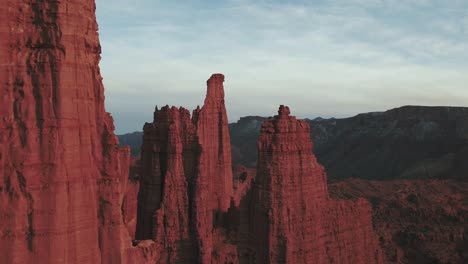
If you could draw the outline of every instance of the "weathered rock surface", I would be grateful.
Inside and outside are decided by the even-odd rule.
[[[91,0],[38,1],[4,0],[0,6],[0,216],[0,260],[5,263],[124,263],[127,248],[131,246],[130,236],[124,224],[121,208],[128,181],[129,159],[129,148],[118,148],[111,116],[104,109],[104,92],[99,69],[100,47],[95,16],[95,3]]]
[[[371,213],[370,205],[362,199],[357,202],[331,200],[328,194],[326,176],[323,167],[319,165],[312,151],[312,145],[309,126],[304,120],[298,120],[290,114],[289,107],[281,106],[277,115],[263,123],[259,141],[259,155],[256,181],[253,188],[253,198],[252,205],[253,209],[252,222],[254,233],[252,244],[256,253],[252,258],[259,263],[383,263],[378,241],[372,230]]]

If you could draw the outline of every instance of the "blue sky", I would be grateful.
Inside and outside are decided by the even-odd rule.
[[[205,82],[212,73],[222,72],[226,75],[225,88],[229,119],[233,122],[245,115],[274,115],[279,104],[287,104],[297,117],[347,117],[361,112],[380,111],[404,105],[435,105],[468,106],[468,0],[353,0],[285,1],[249,1],[245,0],[215,1],[97,0],[97,12],[103,54],[101,69],[106,90],[106,108],[114,116],[117,134],[140,130],[145,122],[151,121],[155,105],[181,105],[191,109],[202,103],[205,95]]]

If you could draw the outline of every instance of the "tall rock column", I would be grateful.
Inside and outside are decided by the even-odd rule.
[[[0,259],[6,263],[111,263],[118,263],[122,261],[126,248],[130,246],[130,238],[123,224],[120,208],[128,176],[129,149],[117,147],[112,118],[104,110],[104,91],[99,68],[100,46],[97,31],[94,0],[4,0],[0,6],[0,214]]]
[[[255,263],[381,263],[381,253],[372,228],[370,209],[370,205],[363,201],[357,203],[351,202],[336,202],[329,199],[327,188],[326,176],[323,168],[317,161],[312,151],[313,146],[310,137],[309,125],[304,121],[291,116],[288,106],[280,106],[277,116],[268,120],[263,123],[258,145],[259,153],[256,182],[253,187],[253,192],[251,224],[253,233],[251,247],[255,249]],[[352,236],[359,237],[356,241]]]
[[[228,122],[224,98],[224,75],[220,74],[213,74],[207,82],[207,92],[203,108],[194,111],[193,119],[197,127],[197,133],[199,144],[201,149],[198,170],[194,180],[193,201],[193,215],[196,237],[198,243],[200,263],[211,263],[211,257],[213,249],[213,229],[214,225],[213,220],[215,214],[219,214],[228,210],[233,194],[233,178],[232,173],[230,140],[228,128]]]
[[[231,157],[231,149],[227,115],[224,98],[224,75],[220,74],[213,74],[207,82],[207,93],[203,107],[194,115],[197,131],[198,140],[201,147],[200,161],[200,165],[197,178],[197,185],[196,189],[200,191],[207,190],[210,192],[210,197],[205,205],[212,210],[226,211],[230,206],[231,199],[233,195],[233,183]]]

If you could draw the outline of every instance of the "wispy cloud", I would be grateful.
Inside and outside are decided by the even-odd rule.
[[[150,118],[155,104],[167,104],[186,105],[191,108],[203,102],[205,80],[214,72],[226,73],[226,89],[230,120],[234,121],[240,116],[251,114],[271,115],[279,103],[290,104],[294,113],[300,116],[344,116],[366,111],[382,110],[406,104],[449,105],[462,105],[468,103],[468,74],[468,2],[460,0],[445,1],[425,0],[378,0],[290,1],[249,1],[245,0],[217,1],[123,1],[97,0],[103,53],[102,70],[106,87],[108,110],[114,114],[119,132],[138,129]]]

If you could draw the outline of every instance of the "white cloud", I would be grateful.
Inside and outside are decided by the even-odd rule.
[[[347,1],[329,1],[324,4],[296,3],[283,4],[270,1],[231,1],[224,5],[217,4],[199,9],[187,5],[140,1],[127,9],[128,3],[121,0],[111,9],[104,10],[104,0],[98,0],[98,17],[101,27],[103,54],[102,70],[106,87],[108,110],[114,113],[119,131],[129,131],[141,127],[127,126],[122,113],[136,113],[134,120],[150,117],[155,104],[177,104],[192,108],[203,102],[205,81],[213,71],[226,73],[226,90],[229,115],[232,121],[240,116],[251,114],[273,115],[279,103],[290,104],[294,113],[300,116],[343,116],[365,111],[383,110],[405,104],[461,105],[468,101],[467,83],[468,57],[467,42],[468,16],[459,13],[461,2],[454,1],[454,6],[421,12],[414,8],[430,8],[436,1],[357,0]],[[451,19],[441,19],[438,13],[451,14]],[[123,13],[126,17],[124,22],[119,20]],[[465,32],[457,34],[457,27]]]

